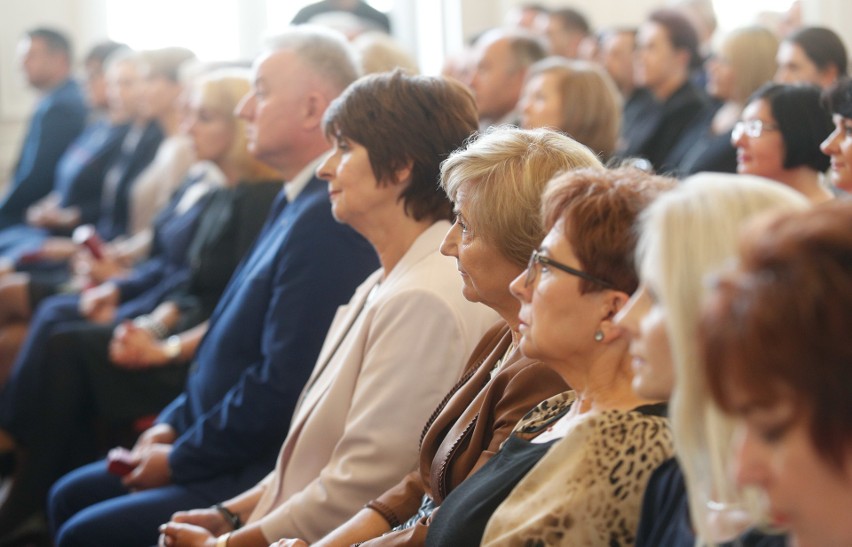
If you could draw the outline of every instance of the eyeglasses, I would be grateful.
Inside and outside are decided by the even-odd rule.
[[[610,289],[614,288],[610,283],[590,274],[558,262],[544,255],[539,250],[533,250],[527,266],[527,274],[525,280],[525,287],[529,287],[535,280],[538,274],[538,265],[542,264],[546,266],[555,268],[588,281],[595,283]]]
[[[780,128],[778,126],[758,119],[741,121],[740,121],[735,124],[732,131],[732,140],[735,141],[739,139],[744,134],[751,138],[759,138],[766,131],[776,131]]]

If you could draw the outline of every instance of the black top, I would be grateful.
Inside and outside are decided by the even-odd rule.
[[[616,156],[620,158],[639,157],[647,159],[658,173],[670,173],[677,172],[678,166],[694,144],[698,135],[689,130],[694,124],[700,124],[706,115],[705,110],[712,107],[703,92],[687,81],[673,94],[663,102],[659,101],[647,89],[637,89],[625,105],[622,128],[620,149]]]
[[[675,458],[671,458],[658,467],[651,476],[645,492],[637,534],[636,547],[694,547],[697,541],[691,526],[688,503],[682,471]],[[787,544],[783,535],[770,535],[752,530],[732,542],[721,544],[720,547],[783,547]]]
[[[533,443],[512,434],[494,457],[452,491],[434,514],[426,540],[426,546],[466,546],[479,545],[489,519],[514,488],[538,462],[558,439],[545,443]],[[465,518],[452,518],[462,514]]]

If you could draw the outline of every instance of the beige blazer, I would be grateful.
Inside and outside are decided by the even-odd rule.
[[[437,251],[450,223],[438,222],[420,236],[381,285],[381,272],[375,272],[359,287],[349,304],[340,308],[332,324],[314,370],[303,391],[275,469],[263,482],[265,490],[249,521],[260,521],[263,532],[269,542],[284,537],[299,537],[314,542],[357,512],[364,504],[389,488],[417,465],[419,435],[430,413],[457,379],[470,352],[498,315],[484,305],[468,303],[462,295],[462,283],[453,259],[443,256]]]

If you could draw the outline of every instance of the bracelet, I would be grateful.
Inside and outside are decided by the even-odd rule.
[[[218,503],[212,507],[217,510],[231,526],[234,531],[242,527],[243,524],[238,514],[234,513],[222,504]]]
[[[228,532],[218,537],[216,541],[216,547],[227,547],[232,532]]]
[[[156,339],[164,339],[168,334],[168,329],[163,322],[154,318],[149,315],[142,315],[135,318],[133,321],[134,326],[149,331]]]
[[[183,345],[179,335],[170,335],[164,342],[162,347],[168,360],[173,363],[178,360],[182,352]]]

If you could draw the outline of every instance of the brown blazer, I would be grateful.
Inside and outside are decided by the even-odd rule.
[[[405,522],[417,512],[424,494],[428,494],[438,505],[460,483],[493,456],[521,418],[538,403],[569,388],[558,374],[540,362],[528,359],[515,350],[509,355],[497,374],[491,380],[491,371],[511,345],[511,333],[507,324],[501,321],[487,332],[474,351],[460,380],[433,413],[421,434],[420,469],[409,474],[398,484],[366,505],[382,515],[392,527]],[[391,532],[362,544],[372,547],[380,545],[424,545],[430,519],[423,518],[413,527],[397,532]]]

